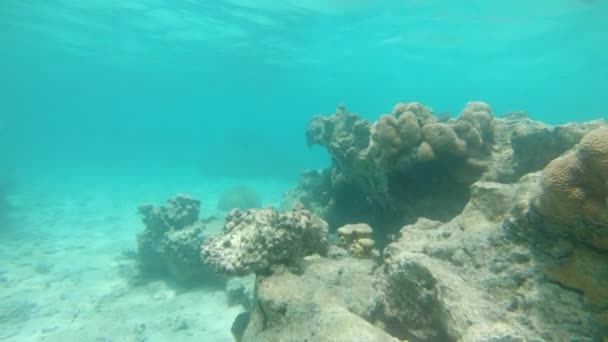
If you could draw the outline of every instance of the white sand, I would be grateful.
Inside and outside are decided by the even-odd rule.
[[[135,236],[143,227],[136,213],[136,206],[144,201],[159,205],[176,193],[188,193],[202,201],[202,216],[220,215],[214,208],[219,194],[230,185],[244,183],[238,180],[206,181],[196,174],[196,169],[179,168],[142,172],[134,168],[89,166],[70,170],[47,170],[43,176],[21,174],[29,183],[20,185],[10,199],[13,206],[10,217],[10,226],[0,228],[0,341],[233,341],[229,328],[242,307],[228,305],[224,292],[218,289],[203,289],[179,290],[161,281],[154,281],[136,287],[129,282],[135,271],[135,260],[123,253],[136,250]],[[279,204],[283,194],[291,185],[278,182],[246,182],[259,191],[266,204]]]

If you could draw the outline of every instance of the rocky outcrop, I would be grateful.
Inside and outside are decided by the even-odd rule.
[[[251,209],[246,211],[234,210],[227,215],[225,226],[222,234],[205,239],[201,249],[201,256],[205,263],[210,266],[217,272],[224,274],[242,276],[252,273],[257,273],[269,270],[271,266],[281,264],[292,265],[298,262],[304,256],[316,253],[323,255],[327,252],[327,236],[328,230],[327,223],[310,212],[301,208],[296,208],[286,212],[278,212],[271,208]]]
[[[275,268],[270,272],[257,277],[253,308],[247,315],[248,324],[244,324],[240,335],[243,341],[304,340],[334,341],[339,340],[377,341],[406,340],[411,342],[490,341],[594,341],[608,335],[608,286],[608,257],[570,235],[556,234],[555,224],[564,224],[542,214],[534,204],[542,192],[542,171],[524,176],[515,184],[478,181],[471,186],[471,198],[462,213],[446,223],[423,218],[401,229],[399,238],[385,247],[382,264],[378,265],[369,259],[354,258],[346,254],[330,259],[318,257],[305,259],[301,272],[295,274],[284,268]],[[364,225],[350,225],[342,228],[337,242],[344,247],[359,239],[365,239],[371,229]]]
[[[382,295],[373,286],[373,278],[372,273],[375,263],[369,260],[346,258],[335,260],[318,257],[304,259],[302,275],[296,275],[284,269],[280,269],[270,276],[258,276],[256,284],[256,300],[246,328],[239,341],[317,341],[321,342],[342,341],[398,342],[399,341],[371,323]]]
[[[149,204],[140,205],[138,209],[146,228],[137,236],[138,248],[137,254],[140,267],[144,275],[159,276],[186,285],[223,283],[224,279],[216,274],[200,260],[200,247],[205,237],[203,222],[199,221],[200,202],[186,195],[178,195],[168,200],[164,206],[156,207]]]
[[[241,341],[303,340],[336,341],[346,340],[375,341],[407,340],[411,342],[536,341],[600,341],[608,336],[608,255],[606,210],[608,130],[602,121],[549,127],[519,114],[495,120],[486,104],[472,103],[456,119],[440,120],[420,104],[399,105],[388,115],[371,124],[341,107],[333,116],[313,119],[307,133],[309,142],[326,146],[332,158],[332,168],[323,172],[311,172],[306,175],[306,185],[297,188],[295,203],[302,203],[328,218],[331,224],[352,223],[337,229],[337,246],[329,246],[331,260],[322,257],[306,258],[298,270],[274,265],[257,274],[253,309],[234,323]],[[395,225],[408,222],[385,248],[379,264],[364,254],[371,241],[391,232],[387,224]],[[386,225],[372,231],[373,222]]]
[[[377,285],[385,295],[380,315],[385,323],[387,331],[395,336],[413,341],[592,341],[608,333],[605,317],[608,307],[597,300],[605,298],[607,256],[594,253],[582,244],[573,243],[572,238],[546,231],[556,221],[549,221],[532,205],[541,190],[542,175],[538,173],[524,176],[519,183],[510,185],[490,182],[477,182],[472,187],[472,198],[461,215],[446,223],[422,219],[402,229],[400,238],[384,250],[385,261],[377,278]]]

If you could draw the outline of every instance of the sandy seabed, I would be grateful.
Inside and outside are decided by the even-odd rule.
[[[243,183],[255,187],[266,204],[278,205],[284,192],[290,185],[283,182],[202,179],[195,167],[141,172],[141,168],[82,166],[68,170],[46,170],[43,176],[22,174],[17,186],[9,198],[11,205],[9,217],[0,230],[0,341],[233,341],[230,328],[234,319],[244,308],[229,305],[224,290],[209,288],[181,289],[158,279],[136,284],[132,282],[136,269],[136,234],[144,228],[135,210],[142,201],[160,205],[173,194],[186,193],[200,199],[202,216],[221,215],[215,208],[218,197],[229,186]]]

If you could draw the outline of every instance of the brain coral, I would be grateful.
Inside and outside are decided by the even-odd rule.
[[[608,127],[605,126],[594,130],[585,135],[577,147],[564,155],[552,161],[544,170],[542,185],[542,191],[535,203],[540,212],[545,215],[556,219],[568,222],[584,222],[584,224],[575,225],[576,235],[594,245],[608,249]]]

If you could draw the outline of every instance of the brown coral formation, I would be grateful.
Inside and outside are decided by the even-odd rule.
[[[567,234],[572,234],[578,239],[600,249],[607,250],[608,230],[608,126],[591,131],[584,137],[576,148],[551,162],[545,169],[542,184],[542,192],[536,200],[536,205],[539,211],[544,215],[566,225]]]
[[[493,115],[489,106],[481,102],[469,102],[459,117],[442,123],[427,107],[415,102],[407,104],[397,104],[391,113],[380,116],[377,122],[372,124],[347,111],[342,106],[330,117],[318,116],[312,120],[306,133],[309,145],[318,144],[326,147],[332,159],[332,167],[330,177],[332,200],[326,218],[332,225],[337,226],[357,220],[369,223],[384,231],[423,216],[439,219],[449,219],[462,210],[468,198],[468,186],[481,177],[486,167],[483,161],[489,155],[494,139]],[[436,210],[440,202],[443,210]]]

